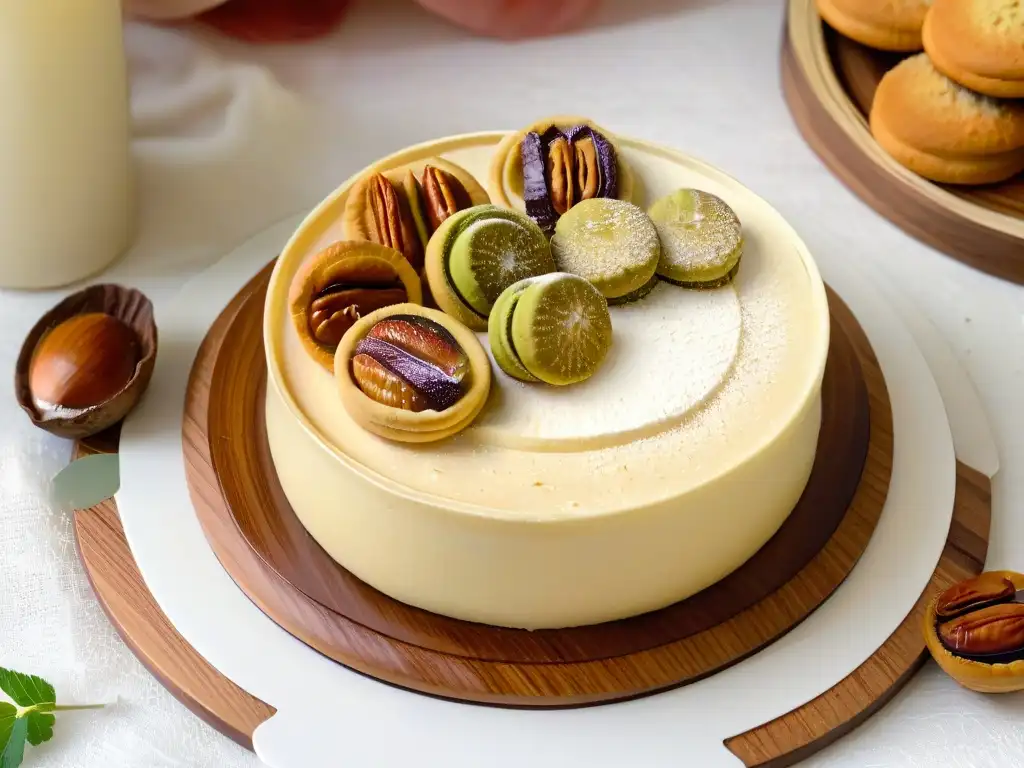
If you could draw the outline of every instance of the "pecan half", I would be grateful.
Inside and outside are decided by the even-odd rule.
[[[598,196],[601,181],[600,166],[595,145],[591,136],[585,136],[577,140],[574,145],[576,196],[578,202]]]
[[[961,616],[938,627],[939,637],[945,647],[956,654],[967,656],[986,656],[1012,654],[1024,651],[1024,603],[1004,603],[990,606]]]
[[[565,137],[558,137],[549,145],[546,161],[546,171],[549,193],[552,204],[557,214],[562,215],[574,205],[576,200],[575,186],[576,182],[574,170],[575,160],[573,148]]]
[[[386,306],[407,302],[407,293],[401,284],[388,286],[371,286],[351,287],[343,285],[330,286],[320,293],[311,305],[310,320],[311,333],[318,342],[328,346],[337,346],[345,332],[363,316]]]
[[[401,252],[415,269],[419,270],[423,265],[423,247],[418,235],[409,202],[383,174],[376,173],[366,183],[366,202],[367,228],[371,240]]]
[[[472,206],[472,202],[467,191],[459,180],[446,171],[427,164],[424,170],[421,182],[427,215],[432,233],[448,218],[459,211]]]
[[[408,298],[407,292],[394,268],[386,263],[365,259],[353,258],[340,264],[330,276],[330,282],[314,290],[309,310],[310,333],[317,342],[329,347],[337,346],[345,332],[361,317],[383,307],[406,302]]]
[[[1013,600],[1017,589],[1011,580],[997,573],[984,573],[977,577],[954,585],[940,595],[936,604],[936,615],[940,621],[945,621],[991,605]]]

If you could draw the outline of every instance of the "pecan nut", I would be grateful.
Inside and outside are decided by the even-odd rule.
[[[459,211],[473,206],[467,191],[460,181],[446,171],[427,164],[424,170],[421,183],[427,216],[429,220],[431,233],[437,229],[445,220]]]
[[[381,173],[376,173],[366,183],[366,199],[367,230],[372,241],[393,248],[402,253],[412,266],[418,270],[423,266],[423,246],[417,231],[410,204],[390,180]]]
[[[567,138],[558,136],[549,146],[546,161],[546,168],[551,202],[557,214],[562,215],[576,203],[576,181],[574,169],[575,163],[574,150]]]
[[[1019,653],[1024,651],[1024,603],[1001,603],[965,614],[938,627],[939,638],[948,650],[962,656],[993,656]]]
[[[598,195],[601,180],[600,167],[597,155],[597,151],[591,136],[583,136],[574,143],[576,197],[578,201],[594,198]]]
[[[337,346],[345,332],[363,316],[384,307],[407,302],[406,289],[400,285],[390,284],[373,286],[365,285],[352,287],[341,285],[328,287],[315,298],[310,307],[310,330],[313,336],[319,343],[329,346]]]
[[[294,278],[289,294],[290,311],[301,342],[311,356],[326,369],[333,373],[335,352],[343,337],[359,319],[375,311],[397,304],[416,305],[422,303],[422,288],[419,276],[402,254],[395,249],[365,240],[335,242],[314,256],[299,269]]]
[[[972,579],[955,584],[940,595],[936,604],[936,615],[940,623],[989,606],[1013,600],[1017,589],[1010,579],[999,573],[989,572]]]

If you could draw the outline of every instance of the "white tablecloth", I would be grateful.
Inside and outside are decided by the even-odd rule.
[[[778,58],[784,3],[780,0],[609,1],[593,26],[572,37],[512,44],[473,39],[399,0],[361,3],[335,37],[312,46],[253,49],[201,32],[130,25],[126,38],[133,78],[133,105],[142,208],[139,237],[128,257],[102,277],[138,286],[155,298],[167,297],[189,276],[273,222],[308,208],[365,163],[402,146],[442,135],[482,129],[511,129],[546,113],[584,113],[616,130],[682,148],[725,169],[773,203],[794,225],[814,252],[838,252],[918,304],[950,341],[979,388],[995,427],[1003,468],[994,483],[996,505],[988,565],[1024,569],[1024,289],[985,276],[937,254],[878,217],[834,179],[804,144],[787,113],[780,91]],[[29,751],[27,764],[44,767],[253,766],[257,760],[194,718],[149,676],[115,635],[93,598],[75,555],[68,513],[47,499],[47,481],[66,462],[69,446],[31,428],[10,395],[0,399],[0,664],[50,678],[63,701],[119,700],[105,711],[62,716],[52,743]],[[929,665],[896,700],[857,731],[807,763],[814,766],[933,766],[982,768],[1024,765],[1024,696],[986,697],[965,692]],[[0,294],[0,367],[11,371],[24,333],[64,292]]]

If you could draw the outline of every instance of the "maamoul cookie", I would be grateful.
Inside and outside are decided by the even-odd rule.
[[[661,243],[661,255],[657,270],[661,278],[683,287],[714,288],[727,284],[736,274],[742,257],[744,242],[741,224],[736,214],[728,204],[716,195],[696,189],[680,189],[655,201],[648,212],[657,230]]]
[[[926,54],[919,54],[904,61],[888,72],[878,86],[870,116],[871,131],[879,144],[901,164],[920,175],[937,182],[957,184],[982,184],[1003,181],[1024,170],[1024,106],[1010,102],[1001,102],[975,93],[950,80],[934,67]]]
[[[922,50],[922,27],[932,0],[817,0],[818,11],[825,21],[844,36],[875,49],[912,52]]]
[[[558,220],[551,242],[551,249],[558,271],[575,274],[588,280],[612,303],[624,303],[625,299],[647,294],[643,290],[655,276],[661,250],[658,234],[653,223],[643,210],[629,202],[610,198],[594,198],[581,201]]]
[[[1024,4],[1018,0],[936,0],[924,24],[923,43],[936,68],[955,81],[977,92],[999,98],[1024,98]]]

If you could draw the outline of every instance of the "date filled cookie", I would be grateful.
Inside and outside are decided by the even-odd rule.
[[[824,20],[839,33],[866,46],[881,50],[910,52],[922,50],[922,28],[932,0],[817,0],[818,11]]]
[[[1019,0],[936,0],[925,21],[923,36],[924,47],[938,70],[955,81],[977,92],[999,98],[1024,98],[1024,3]]]
[[[925,53],[906,59],[887,73],[878,86],[870,116],[871,131],[881,146],[901,164],[924,177],[940,183],[963,184],[983,184],[1004,181],[1024,169],[1024,106],[1010,102],[1001,102],[973,92],[952,81],[935,68]]]

